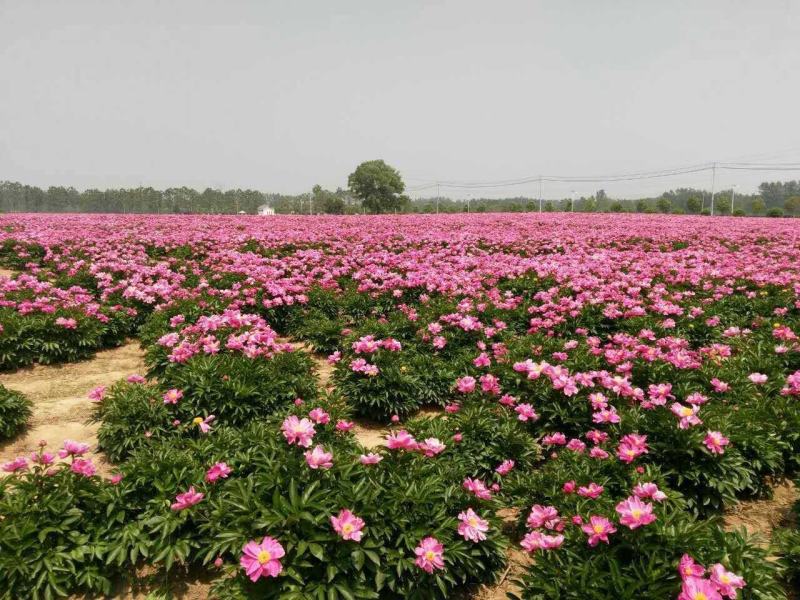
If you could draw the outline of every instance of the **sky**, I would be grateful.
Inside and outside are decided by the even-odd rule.
[[[92,1],[0,0],[0,178],[41,186],[70,185],[79,189],[146,185],[257,189],[268,192],[301,193],[318,184],[331,189],[347,186],[347,176],[362,161],[380,158],[400,170],[413,197],[436,195],[432,182],[493,182],[545,175],[589,176],[649,171],[715,161],[800,162],[800,3],[795,0],[551,0],[454,0],[134,1]],[[681,186],[711,186],[710,171],[663,179],[600,183],[545,183],[544,197],[590,194],[601,186],[613,197],[633,197]],[[714,185],[750,191],[762,180],[800,178],[800,171],[775,173],[718,170]],[[440,194],[455,197],[538,195],[537,183],[476,189],[441,187]]]

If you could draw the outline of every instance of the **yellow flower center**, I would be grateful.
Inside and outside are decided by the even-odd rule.
[[[434,552],[429,550],[429,551],[426,552],[425,555],[426,560],[431,561],[433,561],[435,557],[435,553]]]
[[[203,420],[201,417],[197,417],[193,419],[193,423],[196,425],[202,424]]]
[[[604,529],[603,526],[598,524],[599,525],[594,525],[593,528],[594,532],[598,534],[602,533]]]
[[[468,523],[472,528],[477,527],[478,524],[477,519],[473,518],[469,518],[471,519],[468,519]]]
[[[262,565],[265,564],[271,560],[271,553],[265,550],[261,550],[258,554],[257,558],[258,562]]]
[[[354,529],[352,524],[348,523],[347,523],[342,526],[343,533],[351,533]]]
[[[687,417],[688,416],[692,415],[693,410],[687,407],[683,407],[680,412],[681,412],[681,416]]]
[[[694,595],[692,600],[708,600],[708,596],[703,592],[698,592]]]
[[[730,582],[730,577],[726,574],[725,574],[720,577],[720,581],[725,584],[731,583]]]
[[[642,513],[643,512],[639,509],[633,509],[631,512],[632,516],[636,519],[638,519],[641,517]]]

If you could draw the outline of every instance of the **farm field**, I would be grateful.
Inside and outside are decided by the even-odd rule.
[[[639,599],[697,600],[794,598],[800,583],[800,532],[797,481],[800,462],[800,223],[784,219],[550,213],[434,216],[264,217],[0,214],[0,599],[75,597],[166,598],[413,598],[568,600]]]

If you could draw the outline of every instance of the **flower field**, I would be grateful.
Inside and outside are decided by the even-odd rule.
[[[3,463],[0,478],[0,600],[114,595],[144,571],[155,598],[167,597],[169,583],[197,571],[211,580],[209,596],[224,599],[473,598],[504,581],[509,597],[536,600],[668,599],[672,600],[787,599],[800,584],[800,531],[791,515],[771,541],[723,525],[723,516],[743,503],[770,499],[774,485],[797,478],[800,467],[800,225],[797,220],[553,213],[547,214],[351,217],[251,217],[0,214],[0,370],[80,361],[132,339],[141,344],[146,369],[93,387],[86,398],[97,440],[47,439]],[[37,404],[18,391],[0,386],[0,450],[23,433]]]

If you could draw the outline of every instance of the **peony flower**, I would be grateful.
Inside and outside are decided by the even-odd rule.
[[[552,506],[544,506],[537,504],[532,506],[531,511],[527,519],[526,524],[528,527],[534,529],[543,527],[550,530],[563,531],[564,525],[556,508]]]
[[[360,455],[359,460],[362,465],[373,465],[378,463],[383,460],[383,456],[373,453],[364,454]]]
[[[345,540],[351,540],[357,542],[361,541],[363,533],[363,529],[365,524],[363,520],[355,515],[347,509],[342,509],[337,516],[331,516],[330,519],[332,525],[337,534]]]
[[[281,429],[283,434],[289,445],[295,444],[307,448],[311,446],[312,440],[315,433],[314,425],[309,419],[305,418],[301,419],[293,415],[288,417],[283,421]]]
[[[703,577],[705,570],[701,565],[697,564],[691,556],[685,553],[681,558],[679,564],[679,572],[682,579],[686,579],[688,577]]]
[[[655,483],[647,482],[649,483],[639,483],[633,488],[633,492],[636,497],[643,499],[651,499],[657,502],[661,502],[667,498],[667,496],[664,492],[660,491]]]
[[[528,552],[533,552],[537,550],[547,550],[559,548],[563,543],[564,539],[564,535],[547,535],[538,531],[534,531],[526,534],[520,542],[521,547]]]
[[[604,491],[604,487],[592,482],[587,486],[582,486],[578,488],[577,492],[580,496],[589,498],[594,499],[598,498]]]
[[[71,472],[87,477],[90,477],[96,474],[96,468],[90,459],[75,458],[70,466]]]
[[[313,420],[316,424],[326,424],[330,422],[330,415],[325,411],[321,408],[315,408],[309,412],[309,418]]]
[[[475,390],[476,382],[475,378],[470,376],[464,376],[466,377],[459,378],[456,383],[456,389],[461,393],[470,393]]]
[[[89,392],[88,397],[92,402],[101,402],[104,398],[107,387],[103,385],[101,385],[94,388]]]
[[[232,469],[224,462],[219,462],[214,464],[211,468],[209,468],[205,476],[205,480],[210,483],[216,482],[219,478],[227,478],[232,471]]]
[[[648,503],[644,503],[637,496],[632,496],[617,504],[616,510],[620,517],[620,524],[624,525],[631,529],[635,529],[642,526],[649,524],[656,520],[656,516],[652,512],[652,505]]]
[[[353,422],[349,421],[342,420],[338,420],[335,426],[335,430],[342,432],[347,432],[353,429],[355,425]]]
[[[529,420],[534,421],[534,422],[539,419],[538,415],[535,411],[532,405],[525,403],[516,406],[514,410],[518,415],[518,420],[525,422]]]
[[[615,533],[617,531],[611,521],[604,517],[596,515],[590,516],[589,523],[582,526],[582,530],[588,535],[588,545],[594,547],[601,541],[607,544],[609,544],[608,535]]]
[[[677,600],[723,600],[718,592],[715,585],[709,581],[696,577],[688,577],[683,580],[682,588]]]
[[[716,563],[710,569],[710,579],[712,583],[716,585],[721,595],[726,596],[731,599],[735,600],[737,596],[737,589],[743,588],[746,584],[743,578],[725,569],[723,565]]]
[[[443,545],[434,537],[425,537],[415,549],[415,554],[417,557],[415,561],[415,565],[431,575],[436,570],[440,570],[445,568],[443,553],[444,549]]]
[[[28,469],[28,460],[24,457],[17,457],[11,461],[4,463],[0,467],[3,471],[9,473],[13,473],[19,471],[23,471]]]
[[[183,398],[183,393],[181,390],[173,388],[164,393],[163,398],[163,404],[177,404],[179,400]]]
[[[196,492],[194,486],[191,486],[188,491],[177,495],[174,503],[170,504],[173,511],[180,511],[188,508],[200,502],[204,498],[204,494],[200,492]]]
[[[208,434],[211,430],[211,423],[216,419],[215,415],[209,415],[204,419],[201,417],[197,417],[193,419],[193,423],[198,426],[203,434]]]
[[[81,456],[89,450],[89,445],[71,440],[64,440],[63,449],[58,452],[59,457],[66,458],[69,456]]]
[[[412,435],[405,430],[401,430],[391,433],[386,439],[386,445],[390,450],[413,451],[417,449],[418,444]]]
[[[748,378],[753,384],[758,385],[765,383],[768,379],[767,375],[755,372],[749,375]]]
[[[332,453],[329,453],[324,450],[323,446],[317,445],[313,450],[304,452],[304,455],[308,466],[313,469],[322,469],[326,470],[331,468],[333,465],[333,457]]]
[[[515,460],[507,459],[502,462],[497,468],[496,466],[495,472],[502,476],[506,475],[513,469],[515,465]]]
[[[716,431],[708,431],[706,436],[703,442],[710,452],[717,454],[724,454],[724,447],[730,443],[729,439],[720,432]]]
[[[486,539],[485,533],[489,528],[489,522],[481,518],[474,512],[472,508],[468,508],[465,512],[461,512],[458,516],[460,522],[457,529],[458,533],[465,539],[476,543]]]
[[[487,500],[491,499],[491,492],[486,487],[484,483],[477,479],[465,478],[462,484],[463,488],[473,494],[478,498],[483,500]]]
[[[255,582],[262,577],[276,577],[282,572],[282,565],[279,559],[285,555],[284,549],[278,541],[271,537],[265,536],[260,544],[254,541],[248,542],[243,548],[243,553],[240,559],[240,564],[251,581]]]
[[[418,445],[418,450],[422,452],[427,457],[431,458],[439,454],[445,450],[446,446],[436,438],[428,438]]]

